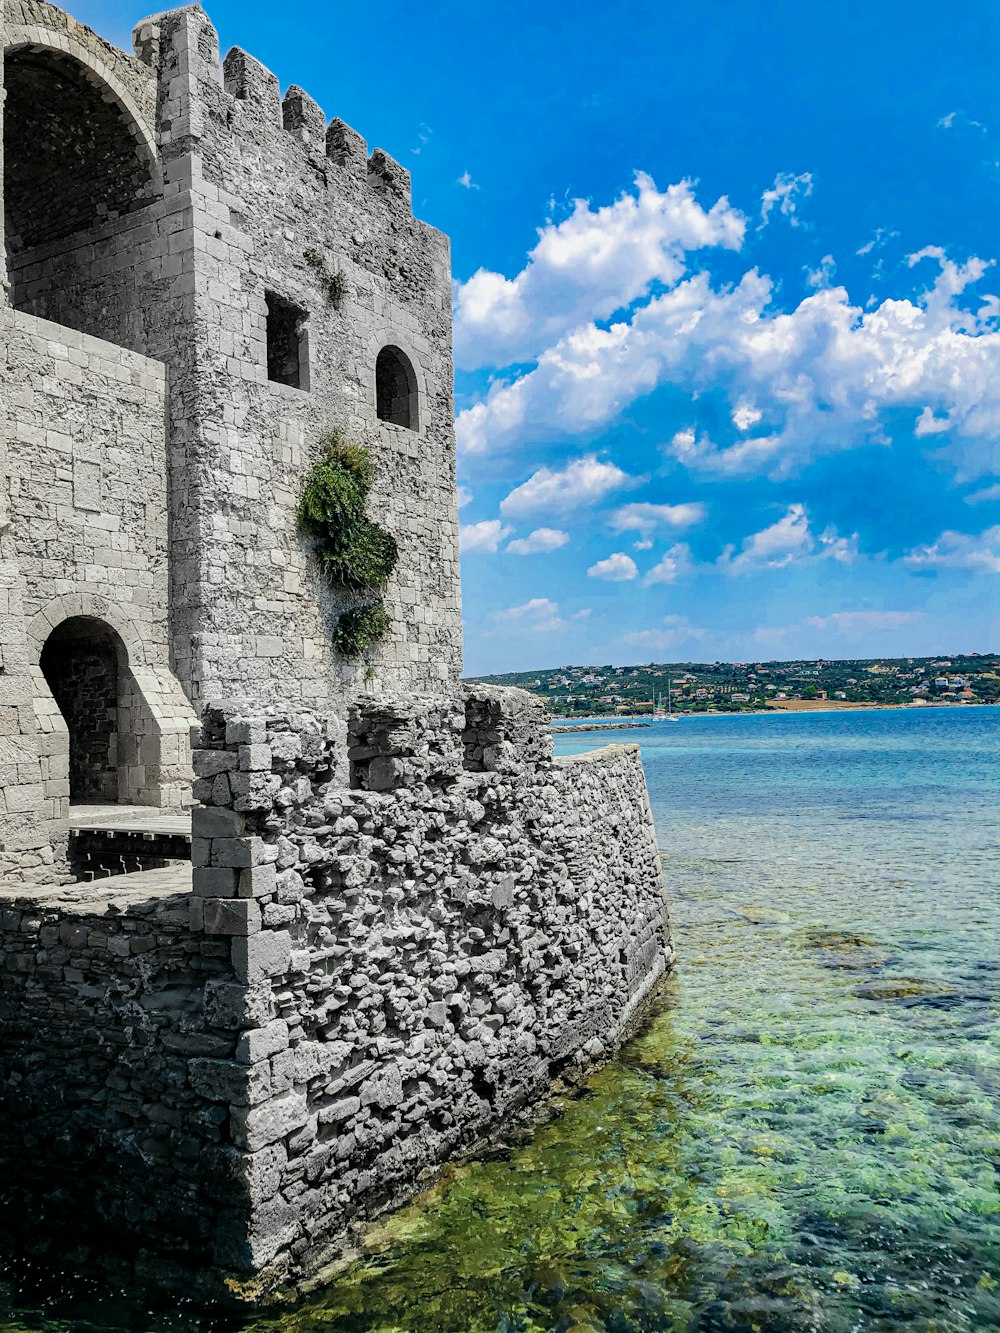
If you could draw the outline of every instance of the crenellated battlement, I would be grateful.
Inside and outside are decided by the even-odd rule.
[[[369,155],[365,138],[337,118],[328,125],[323,108],[306,90],[292,84],[282,96],[279,80],[260,60],[236,45],[220,61],[217,31],[200,5],[171,10],[144,20],[132,31],[136,58],[158,72],[162,81],[173,82],[179,72],[197,75],[191,87],[194,96],[198,76],[205,87],[220,86],[227,97],[241,106],[227,108],[227,126],[234,135],[258,135],[262,127],[283,131],[299,142],[306,157],[322,154],[353,177],[364,180],[384,199],[411,207],[410,172],[379,147]]]

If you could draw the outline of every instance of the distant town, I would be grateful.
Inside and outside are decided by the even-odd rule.
[[[565,666],[553,669],[478,677],[481,682],[520,687],[545,699],[553,716],[640,716],[668,710],[679,713],[728,713],[754,711],[806,711],[830,708],[996,704],[1000,698],[1000,655],[972,653],[926,658],[772,661],[748,663],[657,663],[629,666]]]

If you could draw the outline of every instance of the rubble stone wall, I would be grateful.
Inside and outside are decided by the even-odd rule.
[[[247,1079],[244,1105],[232,1111],[233,1141],[242,1150],[252,1211],[246,1267],[270,1280],[297,1278],[323,1265],[351,1224],[403,1199],[423,1171],[497,1131],[547,1092],[556,1076],[575,1077],[619,1043],[672,958],[659,857],[637,747],[614,746],[570,760],[553,760],[539,701],[518,692],[477,690],[475,695],[392,704],[363,700],[351,717],[349,782],[344,784],[341,730],[311,715],[207,713],[206,748],[196,752],[196,793],[204,803],[194,814],[194,923],[208,933],[232,936],[234,972],[248,986],[247,1020],[236,1049]],[[226,1096],[221,1064],[216,1096]]]
[[[3,1204],[33,1238],[48,1238],[60,1255],[113,1235],[128,1252],[150,1250],[160,1274],[169,1278],[172,1263],[227,1264],[246,1223],[239,1206],[239,1159],[229,1144],[228,1114],[193,1088],[187,1074],[198,1061],[232,1055],[236,1042],[235,1019],[227,1007],[232,972],[226,942],[198,935],[190,929],[190,894],[170,890],[171,871],[152,871],[127,892],[107,881],[94,887],[11,892],[0,889],[0,1153]]]

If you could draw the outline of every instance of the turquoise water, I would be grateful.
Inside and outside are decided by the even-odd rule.
[[[941,1333],[1000,1328],[1000,1036],[996,1023],[1000,983],[1000,835],[998,831],[1000,708],[693,718],[607,737],[640,741],[671,893],[680,965],[645,1030],[529,1141],[449,1173],[435,1192],[390,1220],[367,1258],[296,1310],[249,1324],[255,1333],[338,1333],[399,1330],[740,1333],[798,1330]],[[0,1288],[0,1330],[194,1329],[200,1321],[177,1310],[150,1313],[120,1297],[29,1296]],[[585,735],[556,738],[560,753],[579,752],[605,738]]]

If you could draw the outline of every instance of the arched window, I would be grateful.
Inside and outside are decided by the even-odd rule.
[[[407,356],[397,347],[391,345],[382,348],[378,355],[376,363],[376,393],[377,415],[381,420],[416,431],[419,427],[417,382],[413,368]]]

